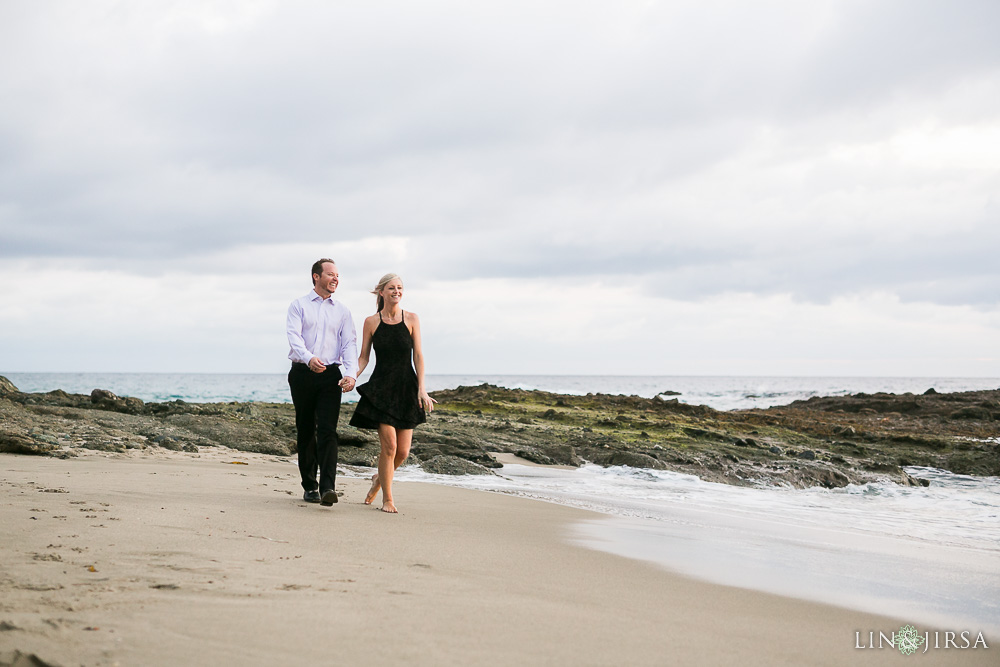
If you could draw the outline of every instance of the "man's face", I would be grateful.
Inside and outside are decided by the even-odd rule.
[[[324,297],[334,293],[339,283],[339,275],[336,265],[329,262],[322,263],[322,273],[318,275],[314,274],[316,279],[315,288],[317,293]]]

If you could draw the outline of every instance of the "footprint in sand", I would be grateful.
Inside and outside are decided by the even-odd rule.
[[[39,592],[61,590],[65,587],[60,584],[21,584],[13,586],[20,590]]]
[[[51,553],[35,553],[31,555],[34,561],[44,561],[63,562],[62,558],[59,554]]]
[[[33,653],[24,653],[16,649],[12,651],[5,651],[0,654],[0,665],[6,665],[32,667],[55,667],[54,663],[47,662]]]

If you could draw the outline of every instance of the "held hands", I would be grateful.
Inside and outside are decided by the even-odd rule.
[[[421,406],[428,412],[433,412],[433,406],[437,401],[429,396],[426,391],[421,391],[419,394],[419,401]]]
[[[338,383],[344,393],[350,392],[354,388],[356,380],[352,377],[343,377]],[[322,363],[318,357],[313,357],[309,362],[308,366],[314,373],[323,373],[327,367]]]

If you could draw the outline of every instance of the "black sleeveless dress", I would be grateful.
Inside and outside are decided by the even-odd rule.
[[[368,382],[356,387],[361,397],[349,424],[358,428],[377,429],[379,424],[387,424],[397,428],[410,429],[426,421],[425,411],[419,402],[417,378],[412,363],[413,341],[404,317],[396,325],[383,322],[379,311],[380,323],[371,337],[376,357],[376,366]]]

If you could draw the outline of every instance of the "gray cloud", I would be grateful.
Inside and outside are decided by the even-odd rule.
[[[725,292],[750,292],[762,295],[789,294],[801,300],[825,303],[838,296],[877,291],[894,293],[905,300],[949,304],[996,305],[1000,288],[1000,272],[996,271],[995,254],[1000,245],[1000,228],[991,220],[984,220],[974,228],[936,237],[900,239],[898,243],[876,243],[862,235],[832,245],[807,227],[790,231],[779,245],[759,246],[751,242],[752,232],[723,238],[671,244],[669,227],[664,226],[655,237],[631,237],[588,243],[586,238],[557,241],[542,235],[508,235],[501,232],[467,236],[458,248],[442,239],[429,240],[418,246],[419,274],[440,279],[487,278],[509,277],[582,280],[603,278],[640,285],[653,297],[694,300]]]
[[[264,4],[260,13],[181,4],[153,9],[121,4],[11,3],[0,9],[0,57],[11,64],[0,75],[0,258],[56,257],[128,266],[147,257],[175,263],[236,247],[296,241],[351,240],[383,234],[412,237],[420,273],[445,279],[499,276],[556,278],[603,274],[653,282],[661,294],[690,300],[725,291],[785,293],[816,301],[865,290],[887,290],[910,300],[996,305],[998,277],[988,254],[1000,246],[995,199],[1000,177],[995,167],[971,171],[902,167],[895,173],[840,171],[828,156],[837,146],[876,143],[923,121],[1000,124],[995,105],[957,105],[949,100],[961,86],[993,86],[1000,75],[1000,46],[992,33],[1000,18],[996,2],[941,3],[930,2],[789,4],[766,12],[738,4],[650,3],[642,8],[615,4],[515,3],[487,7],[456,3],[382,3],[378,9],[327,3]],[[923,211],[899,210],[906,200],[927,203]]]

